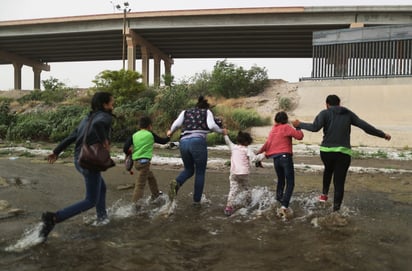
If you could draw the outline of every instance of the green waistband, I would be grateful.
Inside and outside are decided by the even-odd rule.
[[[325,152],[339,152],[352,156],[352,150],[350,148],[342,147],[330,147],[320,146],[320,151]]]

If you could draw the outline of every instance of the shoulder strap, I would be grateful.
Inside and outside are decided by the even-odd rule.
[[[92,113],[89,118],[89,120],[84,132],[83,139],[82,143],[84,144],[86,141],[88,131],[92,121],[95,115],[95,113]]]

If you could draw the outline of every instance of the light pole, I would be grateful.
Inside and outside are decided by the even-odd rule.
[[[121,11],[122,9],[123,11],[123,32],[122,51],[122,55],[123,71],[125,68],[125,52],[126,34],[126,16],[127,12],[129,12],[132,10],[129,8],[129,4],[128,2],[124,2],[123,4],[123,8],[120,4],[116,5],[116,9]]]

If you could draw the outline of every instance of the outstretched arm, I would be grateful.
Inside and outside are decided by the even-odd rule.
[[[301,122],[298,120],[296,120],[292,121],[292,125],[296,128],[298,128],[306,130],[313,132],[318,132],[323,126],[324,128],[326,117],[327,111],[324,110],[317,115],[314,120],[313,123],[307,123]]]
[[[164,137],[164,138],[159,136],[153,132],[152,131],[152,136],[153,134],[154,138],[155,143],[161,144],[165,144],[169,142],[170,141],[170,137]]]
[[[184,119],[184,115],[185,111],[182,111],[177,118],[172,124],[171,127],[167,132],[167,136],[170,137],[171,137],[176,130],[180,127],[182,126]]]
[[[365,121],[361,119],[354,113],[352,113],[352,124],[357,127],[361,128],[363,130],[368,134],[379,137],[384,138],[384,139],[389,141],[391,138],[392,137],[388,134],[387,134],[381,130],[378,129],[373,126]]]

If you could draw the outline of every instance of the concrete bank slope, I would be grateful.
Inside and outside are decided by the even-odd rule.
[[[325,100],[327,95],[332,94],[338,95],[341,99],[341,105],[350,109],[358,115],[359,117],[387,133],[391,134],[392,138],[389,142],[383,139],[368,135],[360,129],[353,126],[351,141],[352,146],[372,146],[377,147],[412,148],[412,78],[392,78],[390,79],[336,80],[318,81],[307,81],[299,82],[297,90],[298,94],[296,109],[289,114],[291,119],[296,118],[305,122],[312,122],[316,115],[325,108]],[[315,133],[304,131],[305,135],[302,142],[310,144],[319,144],[322,139],[322,131]],[[263,135],[266,136],[269,131],[268,128],[253,129],[253,134],[259,138]]]

